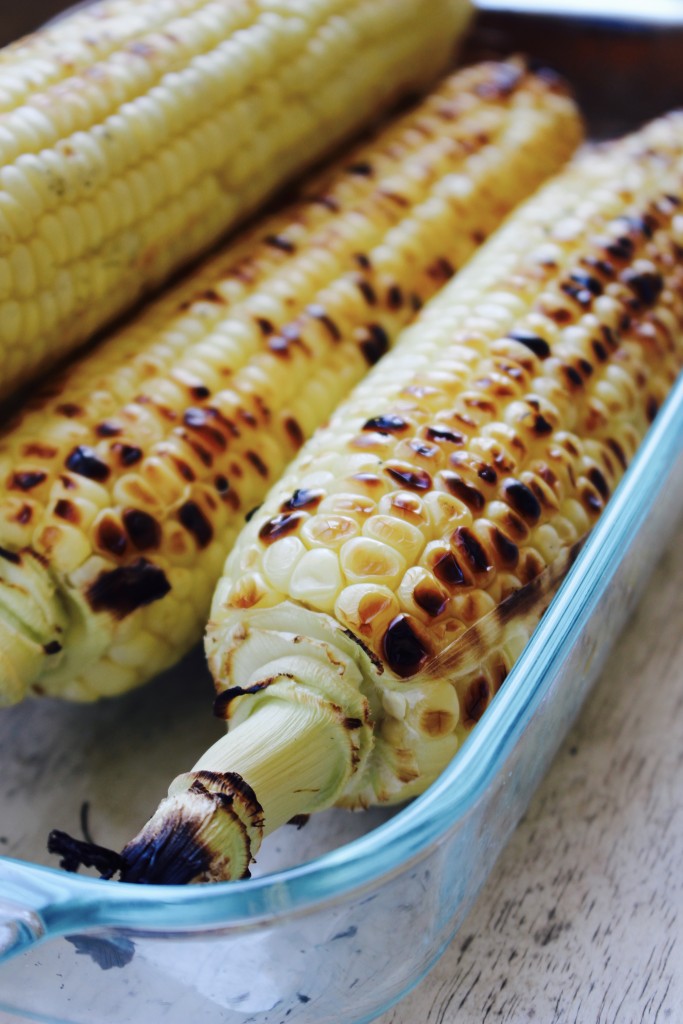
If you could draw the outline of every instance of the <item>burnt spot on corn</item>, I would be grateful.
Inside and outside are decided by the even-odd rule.
[[[648,271],[644,272],[633,269],[627,269],[622,274],[620,279],[635,295],[638,305],[643,306],[651,306],[656,303],[663,288],[664,283],[662,276],[658,273]]]
[[[462,701],[462,711],[463,717],[462,724],[466,727],[471,728],[480,720],[488,705],[492,696],[490,684],[484,676],[481,676],[471,682]]]
[[[615,274],[615,268],[612,262],[597,256],[587,255],[581,258],[580,262],[607,278],[613,278]]]
[[[655,230],[659,225],[657,220],[652,214],[646,213],[642,215],[621,215],[615,219],[617,222],[625,224],[627,228],[631,233],[640,235],[647,239],[652,239]]]
[[[427,660],[430,653],[420,635],[413,620],[408,615],[400,614],[393,619],[385,632],[382,643],[383,656],[390,669],[399,677],[406,678],[415,674],[420,670]]]
[[[418,456],[424,459],[429,460],[436,458],[440,455],[440,448],[437,446],[419,438],[412,438],[408,443],[408,447]]]
[[[542,557],[534,550],[528,550],[520,561],[517,574],[523,583],[528,583],[540,576],[546,567],[546,564]]]
[[[371,269],[371,262],[367,254],[360,252],[362,253],[356,253],[353,257],[360,268],[367,271]]]
[[[429,473],[422,469],[417,469],[408,463],[395,462],[389,463],[389,462],[384,465],[384,470],[388,475],[402,486],[412,490],[421,491],[429,491],[432,487],[432,479]]]
[[[326,329],[333,341],[340,341],[342,337],[342,333],[335,321],[329,315],[323,306],[316,304],[312,304],[306,307],[306,313],[311,317],[321,323]]]
[[[592,291],[588,288],[570,278],[570,280],[563,281],[560,286],[561,291],[572,299],[576,301],[581,307],[585,309],[590,307],[595,297]],[[568,313],[568,311],[563,312]]]
[[[563,374],[570,389],[573,390],[583,387],[584,381],[582,376],[577,369],[569,364],[564,364],[561,368]]]
[[[428,267],[426,272],[428,277],[437,284],[442,284],[449,280],[455,272],[453,265],[444,256],[437,259]]]
[[[460,586],[467,583],[465,575],[453,552],[447,550],[433,562],[432,569],[433,573],[441,582],[450,587]]]
[[[123,427],[111,421],[104,421],[95,427],[95,432],[98,437],[103,438],[110,438],[118,436],[122,433]]]
[[[260,476],[264,479],[268,477],[268,468],[256,451],[248,450],[245,454],[247,461],[251,464],[258,474]]]
[[[254,428],[258,426],[258,421],[256,416],[248,410],[244,408],[240,408],[237,413],[238,417],[250,428]]]
[[[646,403],[646,415],[649,423],[652,423],[656,417],[659,410],[659,401],[653,396],[649,396]]]
[[[11,476],[8,484],[9,488],[24,491],[31,490],[43,482],[47,477],[46,472],[35,470],[28,470],[26,471],[16,471]]]
[[[21,525],[26,525],[31,521],[33,514],[33,510],[31,506],[27,504],[23,504],[14,516],[12,520]]]
[[[603,343],[598,339],[592,339],[591,346],[596,358],[600,362],[605,362],[608,358],[608,352]]]
[[[15,565],[21,565],[21,559],[20,555],[5,548],[0,545],[0,558],[1,558]]]
[[[402,291],[398,284],[393,284],[388,288],[387,295],[387,304],[389,309],[394,311],[400,309],[404,300]]]
[[[124,511],[122,515],[122,520],[129,538],[134,547],[141,551],[157,548],[161,541],[161,529],[159,523],[149,514],[141,510],[131,508]]]
[[[192,450],[200,460],[204,466],[209,467],[213,466],[213,454],[209,451],[195,438],[189,437],[185,437],[185,439]]]
[[[111,515],[108,515],[101,519],[96,528],[96,542],[99,548],[108,551],[116,556],[121,556],[125,551],[127,547],[127,538],[125,532],[118,520]]]
[[[534,334],[530,331],[524,331],[522,327],[514,331],[510,331],[507,337],[522,344],[526,348],[541,359],[547,359],[550,354],[550,346],[545,338],[541,338],[538,334]]]
[[[372,417],[366,421],[362,428],[365,431],[376,431],[383,434],[393,434],[400,433],[408,429],[409,425],[406,420],[399,416],[394,414],[387,414]]]
[[[587,477],[599,493],[604,502],[609,498],[610,492],[609,486],[602,472],[597,467],[593,467],[588,470]]]
[[[373,169],[371,163],[367,161],[359,161],[347,166],[346,170],[350,174],[360,176],[364,176],[368,177],[373,175]]]
[[[409,200],[403,195],[396,191],[382,188],[377,190],[379,195],[387,199],[398,207],[405,208],[409,205]]]
[[[298,511],[293,512],[284,512],[276,515],[267,520],[261,527],[259,531],[259,538],[265,544],[270,544],[282,537],[294,532],[297,530],[305,518],[305,513]]]
[[[126,468],[137,463],[142,459],[143,453],[139,447],[118,442],[112,445],[112,450],[118,457],[120,464]]]
[[[49,656],[54,655],[58,653],[63,649],[61,644],[58,640],[53,640],[43,645],[43,650],[45,654]]]
[[[356,284],[363,297],[368,305],[375,305],[377,301],[377,296],[375,291],[369,281],[359,276],[356,280]]]
[[[488,555],[483,546],[472,531],[466,527],[458,527],[451,536],[451,541],[465,563],[473,573],[487,573],[492,567]]]
[[[604,503],[597,491],[590,487],[584,487],[580,493],[581,501],[587,511],[593,515],[597,515],[601,513],[604,507]]]
[[[496,484],[498,477],[498,475],[495,469],[491,466],[487,464],[483,464],[478,467],[477,472],[478,477],[490,484]]]
[[[296,252],[296,245],[284,235],[280,234],[273,234],[265,237],[264,241],[267,245],[289,254]]]
[[[280,507],[282,512],[289,512],[301,509],[316,509],[325,496],[325,492],[321,490],[302,489],[298,489],[293,492],[291,497],[284,502]]]
[[[450,471],[444,471],[440,474],[440,478],[453,496],[464,503],[471,510],[477,512],[482,511],[485,505],[485,497],[476,487],[470,484],[457,473]]]
[[[607,438],[606,443],[611,452],[615,455],[623,470],[627,468],[628,464],[628,460],[622,446],[614,439]]]
[[[83,413],[83,409],[79,406],[73,403],[67,403],[60,403],[56,408],[57,413],[68,418],[74,418],[79,416]]]
[[[604,289],[601,281],[590,273],[579,269],[571,272],[569,276],[571,281],[580,287],[590,292],[594,297],[598,297],[603,293]]]
[[[218,474],[214,479],[214,485],[218,493],[222,498],[230,489],[229,479],[222,474]]]
[[[74,503],[66,499],[59,499],[54,506],[54,514],[58,517],[74,524],[78,524],[80,520],[80,516],[78,508]]]
[[[268,348],[275,355],[285,358],[289,358],[292,348],[296,346],[305,352],[309,353],[309,348],[305,343],[301,336],[301,327],[295,323],[285,325],[279,333],[268,338]]]
[[[196,475],[193,469],[182,459],[176,456],[172,456],[172,461],[175,467],[182,478],[188,482],[192,482],[196,479]]]
[[[193,301],[202,301],[214,304],[224,305],[228,304],[226,300],[215,288],[208,288],[196,295]]]
[[[502,524],[505,528],[506,532],[510,534],[520,541],[526,539],[529,533],[529,529],[523,520],[510,509],[503,518]]]
[[[85,445],[80,445],[72,450],[65,461],[66,468],[77,474],[98,482],[104,482],[110,476],[110,468],[97,454],[93,449]]]
[[[57,454],[57,449],[50,445],[35,441],[29,442],[22,446],[22,456],[29,458],[34,457],[48,459],[54,458]]]
[[[490,534],[493,545],[500,562],[507,568],[511,568],[517,565],[519,558],[519,547],[497,527],[493,526]]]
[[[226,425],[221,422],[221,417],[217,410],[210,408],[190,407],[183,413],[183,422],[185,426],[201,435],[203,441],[210,443],[222,451],[226,450],[228,442],[225,432],[220,427]]]
[[[503,484],[502,492],[504,500],[526,521],[533,523],[537,522],[541,515],[541,507],[536,497],[530,489],[522,482],[513,478],[508,478]]]
[[[361,334],[359,341],[359,346],[364,357],[369,366],[377,363],[380,359],[389,350],[389,339],[387,333],[381,325],[377,324],[370,324]]]
[[[183,526],[194,538],[199,548],[203,549],[208,546],[213,537],[213,527],[198,504],[191,500],[184,503],[178,510],[178,519]]]
[[[446,443],[462,446],[465,442],[465,435],[448,429],[435,427],[428,427],[425,432],[428,439],[437,443]]]
[[[621,236],[604,246],[605,250],[609,256],[620,262],[629,262],[633,257],[635,250],[635,246],[633,240],[627,236]]]
[[[297,449],[301,447],[306,439],[302,428],[294,416],[286,416],[283,422],[285,430],[293,446]]]
[[[541,479],[551,487],[554,488],[558,485],[558,479],[556,475],[546,463],[541,462],[536,465],[536,472]]]
[[[161,599],[171,591],[171,585],[162,569],[143,557],[130,565],[102,572],[87,589],[86,597],[90,606],[94,612],[107,612],[120,621],[140,608]]]
[[[449,595],[439,588],[427,581],[419,581],[413,589],[413,598],[416,604],[431,617],[435,618],[442,614],[447,608],[449,600]]]
[[[267,337],[273,334],[275,329],[271,321],[266,318],[262,317],[256,317],[256,321],[257,325],[264,336]]]

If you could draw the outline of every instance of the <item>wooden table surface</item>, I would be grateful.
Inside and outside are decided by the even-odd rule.
[[[378,1024],[622,1024],[681,1024],[683,1020],[683,551],[683,527],[653,577],[634,618],[630,621],[581,715],[458,936],[431,974],[398,1007],[379,1018]]]

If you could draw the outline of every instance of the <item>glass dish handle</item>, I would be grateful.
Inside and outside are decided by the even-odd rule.
[[[36,912],[20,905],[5,901],[0,901],[0,963],[19,952],[23,951],[41,939],[45,933],[44,923]]]

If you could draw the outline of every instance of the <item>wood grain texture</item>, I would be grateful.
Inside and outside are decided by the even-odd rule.
[[[683,1019],[683,655],[683,528],[652,579],[641,604],[611,656],[606,669],[523,820],[490,877],[464,927],[430,975],[397,1008],[379,1018],[378,1024],[603,1024],[679,1024]]]

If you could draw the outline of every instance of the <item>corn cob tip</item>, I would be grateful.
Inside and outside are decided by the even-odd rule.
[[[20,701],[39,677],[48,662],[57,664],[62,650],[67,621],[49,574],[40,559],[29,548],[16,553],[0,547],[0,705],[8,705]]]
[[[357,773],[362,773],[375,742],[368,704],[355,685],[339,677],[339,665],[348,668],[342,654],[336,668],[322,663],[309,653],[297,659],[279,659],[280,674],[270,676],[266,665],[262,679],[248,687],[251,699],[248,714],[238,723],[239,708],[234,713],[231,730],[203,755],[192,771],[177,777],[151,819],[120,854],[54,831],[48,842],[49,852],[60,855],[63,868],[74,871],[81,864],[99,869],[103,878],[146,884],[179,884],[249,877],[249,868],[265,836],[293,818],[332,806]],[[240,705],[234,689],[224,692]]]

